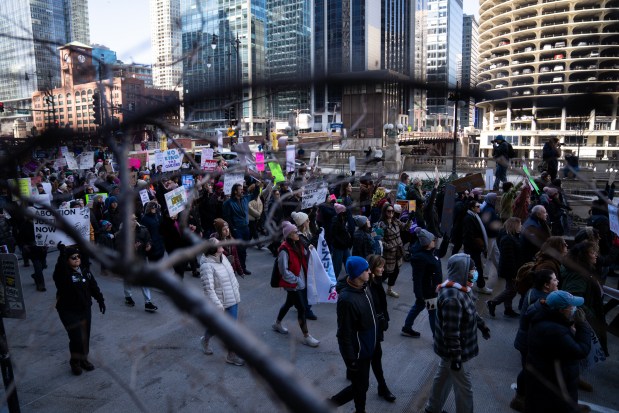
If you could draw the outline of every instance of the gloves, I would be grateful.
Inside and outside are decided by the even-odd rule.
[[[462,364],[460,360],[453,360],[450,366],[451,370],[456,371],[460,371],[462,366]]]
[[[482,337],[486,340],[490,339],[490,329],[487,327],[483,327],[485,328],[480,329],[482,333]]]
[[[105,315],[106,307],[104,303],[104,301],[100,301],[101,302],[98,302],[100,311],[103,315],[104,313]]]

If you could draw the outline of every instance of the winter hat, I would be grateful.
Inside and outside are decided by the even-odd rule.
[[[338,215],[346,211],[346,206],[343,205],[338,203],[335,203],[334,206],[335,210]]]
[[[148,182],[142,179],[138,179],[136,185],[138,189],[143,189],[148,187]]]
[[[484,200],[487,204],[494,205],[495,205],[497,197],[497,194],[492,192],[490,193],[489,193],[485,196]]]
[[[497,135],[499,136],[496,136],[495,140],[498,141],[505,141],[505,138],[501,135]]]
[[[148,211],[153,208],[157,208],[158,206],[158,204],[157,203],[153,201],[150,201],[145,204],[145,211]]]
[[[422,247],[427,247],[435,238],[434,234],[420,227],[415,228],[415,232]]]
[[[63,254],[64,252],[64,254],[67,258],[80,253],[79,249],[75,247],[71,246],[64,248]]]
[[[111,197],[106,198],[107,204],[110,205],[113,203],[118,203],[118,201],[117,197],[113,196],[109,196]]]
[[[472,190],[472,194],[475,195],[479,196],[479,195],[483,194],[483,188],[481,188],[477,187]]]
[[[112,225],[111,222],[110,222],[106,220],[100,220],[99,223],[100,226],[105,228],[106,226],[111,225]]]
[[[549,187],[544,187],[543,189],[544,193],[550,197],[552,197],[558,194],[558,189]]]
[[[349,279],[353,280],[360,276],[361,274],[369,268],[369,264],[364,258],[356,256],[350,256],[347,260],[345,266],[346,271],[348,275]]]
[[[220,218],[216,218],[213,223],[215,229],[218,233],[222,233],[221,232],[224,227],[224,226],[228,225],[226,221]]]
[[[62,183],[58,188],[60,190],[64,192],[65,190],[66,192],[68,188],[66,183]]]
[[[223,189],[224,184],[222,183],[224,182],[217,182],[214,186],[215,189]]]
[[[292,212],[291,216],[297,226],[299,227],[305,223],[309,218],[307,214],[302,212]]]
[[[401,214],[402,212],[402,206],[398,204],[394,204],[396,205],[393,205],[394,211],[396,214]]]
[[[566,291],[560,290],[551,292],[546,299],[546,304],[552,309],[557,310],[564,309],[571,306],[578,307],[582,306],[584,303],[584,298],[573,295]]]
[[[284,221],[283,223],[282,230],[284,239],[287,239],[290,234],[293,233],[298,233],[298,231],[297,227],[288,221]]]
[[[365,227],[368,220],[367,217],[366,217],[362,215],[358,215],[354,217],[354,220],[357,227],[361,228]]]

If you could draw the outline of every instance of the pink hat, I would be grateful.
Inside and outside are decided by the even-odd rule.
[[[346,211],[346,206],[343,205],[338,203],[335,203],[334,206],[335,210],[338,215],[341,213]]]
[[[297,233],[298,231],[297,227],[288,221],[284,221],[283,224],[282,228],[283,234],[284,239],[287,239],[290,234],[293,233]]]
[[[224,185],[223,182],[218,182],[213,186],[217,189],[222,189]]]

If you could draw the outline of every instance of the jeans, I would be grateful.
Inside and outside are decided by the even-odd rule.
[[[293,291],[287,291],[287,295],[285,303],[283,304],[278,313],[277,322],[281,322],[288,312],[293,305],[297,310],[297,314],[298,322],[302,331],[304,335],[308,333],[307,325],[306,323],[305,308],[302,291],[295,290]]]
[[[69,345],[71,360],[86,360],[89,353],[89,345],[91,326],[91,310],[89,306],[88,309],[82,312],[78,311],[62,310],[57,310],[61,321],[67,332],[69,339]]]
[[[232,234],[235,239],[240,240],[246,241],[250,241],[251,239],[250,231],[248,226],[244,226],[242,227],[237,227],[232,230]],[[246,265],[247,249],[245,244],[241,242],[237,245],[237,249],[242,268],[246,271]]]
[[[131,297],[132,295],[132,286],[128,282],[124,280],[123,283],[124,296],[127,297]],[[151,294],[150,289],[145,287],[141,287],[142,292],[145,303],[151,301]]]
[[[423,298],[417,298],[415,302],[409,311],[404,323],[404,328],[412,328],[414,321],[419,314],[426,308],[425,301]],[[435,331],[436,313],[436,309],[432,310],[428,310],[429,321],[431,330],[433,335]]]
[[[498,190],[501,182],[507,182],[507,167],[497,162],[495,173],[495,179],[493,187],[494,190]]]
[[[470,374],[467,370],[466,363],[462,362],[460,371],[455,371],[450,368],[451,362],[448,358],[441,358],[438,370],[434,378],[431,394],[426,407],[426,412],[437,413],[441,412],[443,407],[453,386],[455,395],[456,413],[473,413],[473,394],[471,378]]]
[[[366,394],[369,387],[369,374],[371,362],[371,359],[361,359],[356,361],[356,369],[352,370],[348,369],[349,376],[351,380],[351,384],[332,397],[331,396],[331,401],[338,406],[341,406],[354,399],[355,409],[358,412],[365,412]]]
[[[238,318],[238,304],[232,305],[234,306],[229,307],[224,310],[227,314],[235,320],[239,319]],[[204,336],[206,340],[210,339],[213,335],[209,330],[208,327],[205,331],[205,335]]]
[[[332,248],[332,254],[333,266],[335,274],[336,279],[338,279],[342,266],[345,265],[346,261],[350,255],[350,249],[342,249]]]

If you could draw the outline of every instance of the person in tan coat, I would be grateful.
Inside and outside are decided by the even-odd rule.
[[[248,205],[248,220],[251,239],[255,239],[259,238],[259,226],[264,207],[263,203],[260,197],[256,197],[256,198],[250,201]]]

